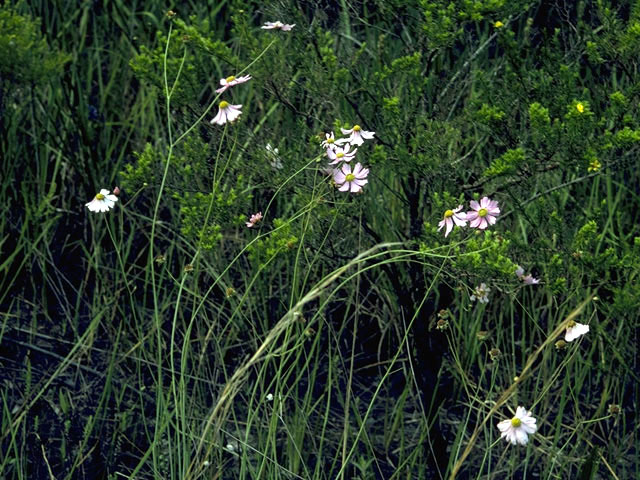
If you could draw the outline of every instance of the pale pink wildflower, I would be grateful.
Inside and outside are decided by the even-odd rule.
[[[261,211],[250,216],[250,218],[248,222],[246,222],[246,227],[250,228],[254,227],[258,222],[262,220],[263,217]]]
[[[365,179],[369,173],[369,168],[363,168],[360,163],[356,163],[352,171],[351,164],[344,163],[341,168],[333,170],[333,179],[336,184],[339,185],[339,190],[344,192],[349,191],[353,193],[361,191],[363,186],[369,181]]]
[[[540,280],[533,277],[532,274],[524,275],[524,270],[522,267],[518,266],[516,271],[515,273],[518,278],[526,285],[532,285],[539,284]]]
[[[222,93],[233,86],[246,82],[252,78],[250,75],[240,77],[230,76],[226,78],[220,79],[220,83],[221,87],[216,90],[216,93]]]
[[[362,129],[359,125],[354,125],[353,129],[345,129],[341,128],[343,135],[350,135],[348,140],[350,144],[357,145],[361,145],[365,142],[363,141],[373,139],[375,132],[366,131]]]
[[[232,122],[236,120],[242,113],[240,109],[243,105],[232,105],[225,101],[221,101],[219,105],[219,110],[217,114],[209,123],[215,124],[222,125],[228,122]]]
[[[445,239],[453,229],[454,222],[458,226],[462,227],[466,226],[466,213],[460,212],[464,206],[460,205],[455,209],[453,210],[446,210],[444,214],[443,220],[440,221],[438,225],[439,226],[438,231],[439,231],[446,226],[445,233]]]
[[[487,197],[483,197],[478,204],[474,199],[470,203],[472,210],[466,213],[466,218],[469,222],[469,227],[473,228],[486,229],[488,226],[496,223],[496,218],[500,211],[498,207],[498,202],[494,200],[491,200]]]
[[[470,300],[473,301],[477,300],[480,303],[488,303],[489,299],[488,300],[488,295],[490,291],[490,287],[487,287],[485,283],[481,283],[480,285],[476,287],[473,291],[473,295],[470,296]]]
[[[565,333],[565,341],[570,342],[589,332],[589,326],[585,324],[581,324],[573,321],[571,321],[568,326]]]
[[[283,31],[289,31],[296,25],[294,24],[284,24],[279,21],[275,21],[277,22],[265,22],[265,24],[260,28],[265,29],[279,29]]]
[[[346,162],[350,162],[354,157],[357,151],[357,147],[352,151],[350,151],[351,147],[349,143],[345,143],[344,147],[337,146],[332,149],[327,149],[327,155],[332,161],[328,164],[334,164],[338,163],[342,161]]]
[[[532,416],[532,412],[526,410],[524,407],[518,406],[516,412],[515,416],[511,419],[504,420],[498,423],[497,426],[501,432],[501,438],[505,438],[509,442],[514,445],[518,444],[525,445],[528,443],[528,437],[537,431],[536,419]]]

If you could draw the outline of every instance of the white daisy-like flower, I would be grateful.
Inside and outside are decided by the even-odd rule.
[[[250,75],[240,77],[230,76],[226,78],[220,79],[220,83],[221,87],[216,90],[216,93],[222,93],[233,86],[246,82],[252,78]]]
[[[232,122],[236,120],[242,113],[240,109],[243,105],[232,105],[225,101],[221,101],[219,105],[219,110],[217,114],[209,123],[215,124],[222,125],[228,122]]]
[[[487,287],[485,283],[482,283],[474,289],[473,293],[474,294],[470,296],[470,300],[473,301],[477,300],[480,303],[488,303],[489,299],[488,300],[488,295],[490,291],[490,287]]]
[[[361,145],[365,142],[363,141],[373,139],[375,132],[366,131],[362,129],[359,125],[354,125],[352,129],[345,129],[341,128],[343,135],[350,135],[348,140],[350,144],[357,145]]]
[[[589,332],[589,325],[577,323],[572,321],[569,324],[565,333],[565,341],[570,342]]]
[[[279,29],[283,31],[289,31],[296,25],[294,24],[284,24],[279,21],[275,21],[277,22],[265,22],[265,24],[260,28],[265,29]]]
[[[265,148],[267,150],[269,159],[270,166],[275,169],[279,170],[283,168],[283,165],[281,161],[279,156],[279,152],[278,148],[274,148],[268,142]]]
[[[514,417],[509,420],[504,420],[498,423],[497,426],[501,432],[501,438],[507,438],[505,439],[515,446],[517,444],[524,445],[528,444],[528,437],[537,431],[536,419],[532,416],[532,412],[528,412],[524,407],[518,406]]]
[[[350,152],[351,146],[348,142],[343,147],[337,146],[332,149],[327,149],[327,155],[332,161],[328,164],[335,164],[343,161],[346,162],[350,162],[354,157],[357,151],[357,148]]]
[[[109,190],[105,189],[101,189],[99,193],[94,197],[94,199],[84,205],[91,211],[94,212],[106,212],[113,208],[118,199],[115,195],[111,194]]]
[[[334,132],[330,132],[325,134],[326,139],[321,142],[322,147],[326,149],[328,154],[329,150],[333,150],[336,146],[344,144],[348,140],[345,138],[339,139],[335,139]]]
[[[360,163],[356,163],[352,171],[351,164],[344,163],[341,168],[333,170],[333,180],[339,187],[339,191],[345,192],[349,191],[355,193],[361,191],[363,186],[368,183],[367,177],[369,173],[369,169],[363,167]]]
[[[446,210],[444,214],[443,219],[438,224],[438,231],[445,227],[445,239],[453,228],[454,223],[461,227],[465,227],[467,221],[465,212],[460,212],[464,206],[460,205],[456,209],[450,210]]]

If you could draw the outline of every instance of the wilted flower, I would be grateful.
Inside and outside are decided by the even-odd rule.
[[[477,300],[480,303],[488,303],[488,295],[490,291],[490,287],[487,287],[485,283],[482,283],[474,289],[473,293],[474,294],[470,296],[470,300],[473,301]]]
[[[351,165],[344,163],[340,169],[335,169],[333,172],[333,179],[336,184],[339,185],[339,191],[349,191],[353,193],[359,192],[368,181],[366,178],[369,173],[369,168],[363,168],[360,163],[356,163],[353,169],[351,169]]]
[[[466,213],[466,220],[470,222],[469,227],[474,228],[485,229],[490,225],[495,224],[497,216],[500,212],[497,201],[491,200],[487,197],[483,197],[478,204],[474,199],[470,203],[472,210]]]
[[[446,210],[443,219],[438,224],[439,227],[438,230],[439,231],[446,226],[445,233],[445,239],[453,228],[454,221],[457,226],[466,227],[466,213],[460,211],[464,207],[460,204],[456,209],[452,210]]]
[[[121,193],[121,191],[117,185],[113,190],[113,194],[117,196]]]
[[[275,21],[277,22],[265,22],[265,24],[260,28],[265,29],[279,29],[283,31],[289,31],[296,25],[294,24],[284,24],[279,21]]]
[[[281,161],[279,156],[279,152],[278,148],[273,148],[268,142],[265,148],[266,148],[269,158],[269,162],[272,168],[277,169],[282,169],[283,165]]]
[[[343,135],[350,135],[348,140],[350,144],[357,145],[362,145],[364,142],[364,140],[368,140],[373,138],[376,132],[365,131],[358,125],[354,125],[353,129],[345,129],[341,128]]]
[[[533,277],[532,274],[524,275],[524,271],[522,267],[518,266],[516,271],[515,272],[516,275],[524,284],[529,285],[533,285],[538,284],[540,280]]]
[[[84,205],[92,212],[106,212],[112,208],[113,208],[118,199],[115,195],[111,194],[109,190],[105,189],[101,189],[99,193],[89,202]]]
[[[217,114],[209,123],[215,124],[222,125],[228,122],[232,122],[236,120],[242,113],[240,109],[243,105],[232,105],[225,101],[221,101],[219,105],[219,110]]]
[[[524,407],[518,406],[515,415],[512,419],[500,421],[497,425],[501,433],[501,438],[507,438],[505,439],[514,445],[518,444],[525,445],[528,443],[528,436],[536,432],[537,429],[536,420],[532,415],[532,413],[527,411]]]
[[[246,222],[246,227],[251,228],[263,218],[262,214],[263,213],[259,212],[250,216],[250,218],[248,222]]]
[[[327,149],[327,153],[328,157],[332,160],[329,164],[334,164],[338,163],[342,161],[348,162],[352,160],[357,152],[357,147],[353,151],[349,151],[351,147],[349,143],[345,143],[344,147],[337,146],[332,149]]]
[[[585,324],[581,324],[573,321],[569,322],[569,323],[565,333],[565,341],[570,342],[589,332],[589,326]]]
[[[222,93],[231,87],[246,82],[252,78],[250,75],[240,77],[230,76],[226,78],[220,79],[220,83],[221,87],[216,90],[216,93]]]

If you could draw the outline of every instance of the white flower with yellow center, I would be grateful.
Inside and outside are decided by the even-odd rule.
[[[466,226],[466,213],[461,211],[464,206],[460,205],[456,209],[450,210],[450,209],[445,211],[443,218],[438,225],[439,226],[438,231],[445,227],[445,238],[447,237],[453,228],[454,223],[459,226],[462,227]]]
[[[497,426],[501,432],[501,438],[507,438],[505,439],[515,446],[517,444],[524,445],[528,444],[528,437],[537,431],[536,419],[532,415],[532,413],[527,411],[524,407],[518,406],[514,417],[509,420],[504,420],[498,423]]]
[[[565,341],[570,342],[589,332],[589,326],[585,324],[582,324],[572,321],[568,325],[565,334]]]
[[[118,199],[115,195],[111,194],[109,190],[105,189],[101,189],[99,193],[94,197],[94,199],[84,205],[91,211],[94,212],[106,212],[113,208]]]
[[[327,153],[328,157],[332,160],[329,164],[335,164],[341,162],[350,162],[354,158],[357,151],[357,147],[351,152],[351,147],[349,143],[345,143],[344,147],[337,146],[332,149],[327,149]]]
[[[240,77],[230,76],[226,78],[220,79],[220,83],[221,87],[216,90],[216,93],[222,93],[231,87],[246,82],[252,78],[250,75]]]
[[[350,135],[348,140],[350,144],[357,145],[361,145],[365,142],[363,141],[373,139],[375,132],[366,131],[362,129],[359,125],[354,125],[354,127],[350,129],[345,129],[341,128],[343,135]]]
[[[232,122],[236,120],[242,113],[240,109],[243,105],[232,105],[225,101],[221,101],[219,105],[219,110],[217,114],[209,123],[215,124],[222,125],[228,122]]]

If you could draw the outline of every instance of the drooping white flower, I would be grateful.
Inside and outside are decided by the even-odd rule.
[[[373,139],[375,132],[366,131],[362,129],[359,125],[354,125],[354,127],[350,129],[345,129],[341,128],[343,135],[350,135],[348,140],[350,144],[357,145],[362,145],[365,140]]]
[[[101,189],[99,193],[89,202],[84,205],[92,212],[106,212],[112,208],[113,208],[118,199],[116,195],[111,194],[109,190],[105,189]]]
[[[220,79],[220,83],[221,87],[216,90],[216,93],[222,93],[233,86],[246,82],[252,78],[250,75],[240,77],[230,76],[226,78]]]
[[[565,341],[570,342],[589,332],[589,325],[577,323],[572,321],[568,326],[565,333]]]
[[[249,221],[245,223],[247,227],[250,228],[254,227],[258,222],[262,220],[263,216],[261,212],[254,213],[256,214],[251,215]]]
[[[524,445],[528,444],[528,437],[537,431],[536,419],[532,416],[532,412],[528,412],[524,407],[518,406],[514,417],[509,420],[504,420],[498,423],[497,426],[501,432],[501,438],[507,438],[505,439],[515,446],[517,444]]]
[[[265,29],[279,29],[283,31],[289,31],[296,25],[294,24],[284,24],[280,21],[275,21],[277,22],[265,22],[265,24],[260,28]]]
[[[438,230],[439,231],[446,226],[445,233],[445,239],[453,228],[454,223],[459,226],[463,227],[466,226],[466,212],[460,212],[464,206],[460,205],[455,209],[451,210],[446,210],[444,214],[443,218],[438,224],[439,227]]]
[[[233,122],[242,114],[241,109],[242,105],[232,105],[225,101],[221,101],[219,105],[219,110],[217,114],[209,123],[215,124],[222,125],[228,122]]]
[[[279,170],[283,168],[283,165],[279,156],[279,152],[278,148],[275,148],[270,145],[268,142],[265,148],[268,152],[269,162],[272,168]]]

